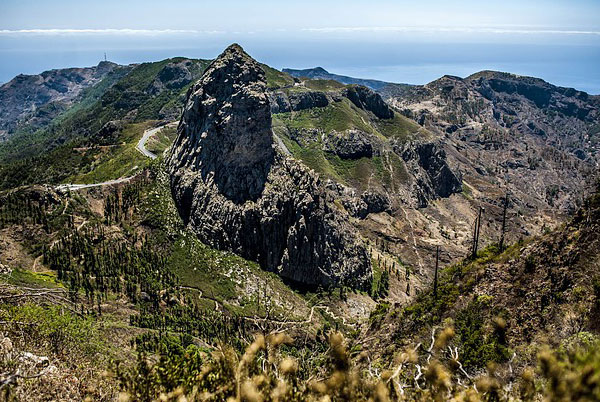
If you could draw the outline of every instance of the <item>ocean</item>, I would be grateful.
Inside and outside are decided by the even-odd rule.
[[[92,66],[103,60],[105,52],[108,60],[121,64],[155,61],[170,57],[215,58],[230,42],[237,41],[257,60],[277,68],[307,68],[320,66],[333,73],[400,83],[425,84],[446,74],[464,77],[482,70],[495,70],[538,77],[556,85],[575,88],[593,94],[600,94],[600,43],[571,44],[562,42],[557,44],[519,43],[449,43],[392,41],[344,40],[337,38],[280,39],[220,37],[178,41],[155,40],[151,37],[119,41],[116,37],[109,40],[94,38],[12,38],[0,37],[0,82],[5,83],[18,74],[36,74],[46,70],[58,68]]]

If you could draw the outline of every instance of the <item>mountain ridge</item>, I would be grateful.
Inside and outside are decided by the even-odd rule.
[[[391,83],[373,79],[364,79],[330,73],[322,67],[314,67],[316,68],[302,69],[283,68],[282,71],[291,75],[297,78],[302,78],[302,77],[314,79],[334,80],[344,84],[352,84],[363,85],[374,90],[379,90]],[[395,84],[398,85],[404,85],[408,86],[411,84]]]
[[[106,81],[53,118],[46,128],[23,132],[0,146],[0,315],[0,375],[4,394],[18,399],[241,400],[523,400],[597,400],[600,395],[600,334],[596,319],[600,314],[599,246],[600,186],[585,187],[598,173],[596,148],[598,113],[595,98],[530,79],[485,71],[467,79],[447,75],[429,84],[388,92],[334,81],[295,77],[259,63],[235,43],[213,61],[178,58],[134,66],[125,76]],[[154,143],[154,159],[136,149],[141,137]],[[61,182],[103,184],[64,188]],[[177,130],[166,124],[180,116]],[[26,153],[9,153],[21,143]]]
[[[73,68],[49,70],[36,75],[27,75],[21,74],[0,86],[0,101],[3,105],[0,115],[0,139],[6,138],[20,126],[25,125],[36,119],[41,121],[36,124],[41,125],[55,117],[62,111],[75,102],[77,97],[86,89],[94,86],[116,69],[126,69],[128,66],[121,66],[115,63],[102,61],[96,66],[84,68]]]
[[[171,188],[180,212],[202,241],[220,249],[231,250],[288,279],[306,286],[337,286],[346,285],[366,289],[370,286],[370,266],[365,248],[351,232],[339,211],[330,203],[328,195],[317,177],[275,149],[271,127],[271,111],[267,94],[267,82],[262,68],[236,44],[229,47],[208,66],[200,81],[191,89],[178,129],[178,135],[167,159],[167,168],[171,176]]]

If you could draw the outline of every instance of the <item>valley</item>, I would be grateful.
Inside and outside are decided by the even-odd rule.
[[[322,69],[276,70],[255,60],[235,43],[213,60],[177,58],[125,66],[105,62],[87,69],[54,70],[37,76],[20,76],[0,87],[0,308],[1,393],[8,398],[116,400],[414,400],[567,400],[600,398],[597,314],[600,295],[598,286],[600,97],[528,77],[485,71],[463,78],[447,76],[422,86],[338,76]]]

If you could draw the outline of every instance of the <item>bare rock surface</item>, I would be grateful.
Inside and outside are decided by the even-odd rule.
[[[103,61],[96,66],[87,68],[75,68],[52,70],[36,75],[27,75],[21,74],[0,87],[0,132],[0,140],[16,129],[20,124],[33,119],[43,121],[49,121],[59,113],[71,105],[78,96],[87,88],[91,87],[99,82],[108,74],[120,66],[116,64]]]
[[[460,175],[454,172],[449,166],[447,161],[446,154],[441,145],[435,142],[416,142],[411,142],[395,147],[396,152],[404,159],[413,175],[415,185],[413,191],[417,198],[420,207],[424,207],[428,205],[428,200],[439,198],[446,198],[453,194],[461,191],[462,187],[462,181]]]
[[[265,74],[261,67],[237,45],[231,45],[208,68],[198,83],[192,87],[178,130],[178,136],[167,159],[167,166],[171,176],[171,189],[180,213],[203,242],[220,249],[230,250],[293,282],[308,286],[345,284],[365,289],[369,286],[372,276],[369,258],[364,245],[348,222],[348,216],[334,206],[332,197],[315,174],[300,163],[284,155],[274,147],[271,125],[271,107],[267,94]]]

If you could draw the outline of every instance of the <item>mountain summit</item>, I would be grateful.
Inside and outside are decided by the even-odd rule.
[[[235,44],[229,47],[210,65],[200,81],[192,89],[192,95],[183,113],[181,128],[185,135],[180,135],[174,145],[175,152],[171,160],[178,168],[187,167],[196,163],[203,180],[214,182],[224,196],[236,203],[242,203],[248,199],[256,200],[262,191],[274,154],[272,146],[271,121],[270,109],[266,94],[265,74],[256,61],[246,54],[239,45]],[[185,155],[193,154],[200,143],[198,158],[190,158]]]
[[[258,63],[245,53],[241,47],[234,44],[227,48],[208,68],[198,83],[191,89],[178,129],[178,135],[167,161],[168,169],[171,175],[171,188],[181,215],[202,241],[220,249],[229,250],[254,261],[288,279],[307,285],[328,285],[347,284],[366,289],[371,279],[370,261],[364,246],[353,231],[344,212],[330,205],[331,199],[315,174],[274,147],[269,100],[267,94],[265,73]]]

